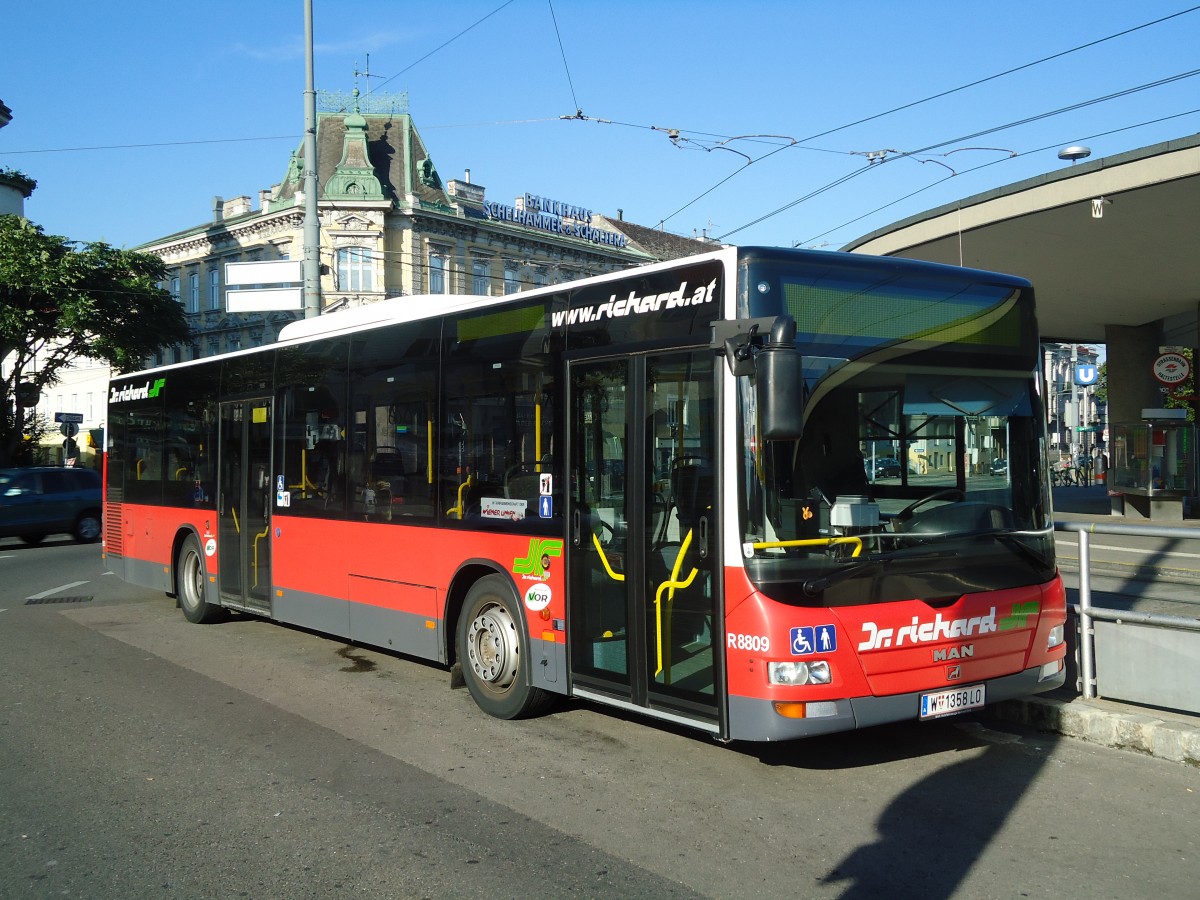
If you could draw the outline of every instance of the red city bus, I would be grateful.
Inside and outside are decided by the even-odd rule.
[[[908,719],[931,719],[1058,687],[1064,680],[1065,595],[1054,558],[1038,336],[1031,287],[1022,279],[961,268],[827,252],[730,247],[694,257],[502,297],[405,297],[288,325],[277,344],[114,378],[110,387],[104,530],[107,565],[124,579],[172,594],[190,622],[216,622],[235,609],[448,666],[458,666],[480,708],[505,719],[537,714],[563,694],[694,727],[724,740],[782,740]]]

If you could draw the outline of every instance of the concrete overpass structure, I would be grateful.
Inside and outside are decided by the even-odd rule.
[[[1028,278],[1035,285],[1042,336],[1048,341],[1105,343],[1107,350],[1110,423],[1140,421],[1143,409],[1161,407],[1164,401],[1152,367],[1163,346],[1200,347],[1200,134],[1101,159],[1067,165],[1056,171],[967,198],[900,221],[849,243],[843,250],[881,255],[894,255],[1012,273]]]

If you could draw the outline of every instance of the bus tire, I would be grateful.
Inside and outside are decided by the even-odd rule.
[[[519,604],[506,580],[493,574],[480,579],[468,591],[457,627],[456,651],[467,687],[478,706],[489,715],[504,719],[517,719],[541,714],[553,703],[553,695],[529,684],[529,661],[526,642],[522,633],[525,623]]]
[[[219,621],[225,618],[225,611],[222,607],[209,603],[205,598],[207,573],[199,542],[195,536],[188,536],[181,546],[175,567],[176,579],[176,597],[187,621],[197,624],[205,624]]]

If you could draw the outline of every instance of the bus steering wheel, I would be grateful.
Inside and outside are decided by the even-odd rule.
[[[949,499],[959,503],[965,500],[964,492],[956,488],[949,488],[934,492],[913,502],[895,515],[898,520],[906,521],[912,517],[916,509],[929,502],[941,499]]]

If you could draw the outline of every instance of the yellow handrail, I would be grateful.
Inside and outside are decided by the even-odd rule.
[[[252,586],[257,588],[258,584],[258,541],[267,536],[270,528],[269,523],[267,523],[263,531],[255,537],[253,548],[253,558],[254,578]]]
[[[301,449],[301,468],[300,483],[287,485],[289,490],[301,491],[301,495],[300,499],[306,499],[310,490],[315,494],[320,495],[322,492],[321,488],[310,480],[307,474],[307,449]]]
[[[862,551],[862,538],[855,536],[842,536],[833,538],[813,539],[802,539],[782,541],[760,542],[751,543],[752,548],[756,550],[808,546],[828,546],[838,544],[854,544],[855,548],[852,554],[853,558],[859,556]]]
[[[599,554],[602,563],[609,576],[614,580],[618,582],[624,582],[626,576],[622,573],[616,573],[609,563],[603,549],[597,534],[593,531],[592,535],[594,544]]]
[[[655,599],[657,639],[657,665],[656,676],[664,672],[664,645],[667,664],[671,662],[672,617],[668,615],[666,620],[665,639],[662,611],[662,597],[664,590],[668,591],[667,598],[668,606],[673,600],[675,590],[689,587],[698,573],[698,568],[693,568],[685,580],[679,581],[679,571],[693,535],[693,531],[689,530],[681,545],[669,579],[658,586]],[[670,684],[669,672],[665,678],[665,683]]]
[[[454,516],[460,520],[463,518],[464,506],[464,493],[473,483],[473,475],[468,475],[467,479],[458,487],[457,501],[456,505],[447,510],[446,514]]]

